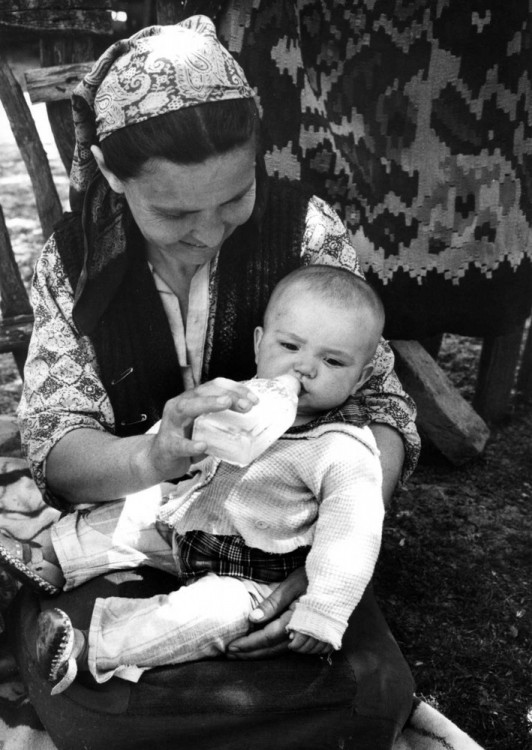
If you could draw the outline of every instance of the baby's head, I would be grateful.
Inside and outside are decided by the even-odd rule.
[[[265,312],[263,326],[255,329],[255,349],[258,377],[269,378],[286,373],[296,374],[302,385],[299,401],[297,424],[301,424],[341,404],[361,387],[371,375],[373,370],[372,360],[384,327],[384,308],[375,291],[360,277],[343,268],[321,265],[312,265],[298,269],[282,279],[274,289]]]

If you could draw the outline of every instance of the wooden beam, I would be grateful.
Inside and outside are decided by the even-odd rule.
[[[522,325],[514,331],[505,335],[494,337],[484,337],[482,346],[476,390],[473,403],[475,408],[485,421],[491,424],[496,424],[509,415],[511,407],[511,397],[516,378],[520,350],[524,326]]]
[[[61,218],[63,211],[53,179],[47,156],[42,144],[38,131],[21,88],[4,56],[0,52],[0,99],[3,105],[13,133],[32,183],[34,193],[43,234],[46,240],[52,232],[54,224]]]
[[[91,69],[95,61],[59,65],[43,68],[30,69],[25,72],[26,87],[32,103],[47,103],[64,100],[69,100],[72,92],[77,85]]]
[[[56,9],[60,8],[65,9],[107,9],[111,8],[111,0],[0,0],[0,13],[16,11],[18,12],[32,10]]]
[[[427,439],[453,464],[460,465],[480,455],[484,449],[489,436],[489,430],[486,424],[450,382],[445,374],[421,344],[416,341],[399,341],[395,340],[391,342],[396,356],[396,371],[406,391],[416,402],[418,413],[417,425],[422,436]]]
[[[50,33],[55,35],[59,33],[70,35],[76,34],[83,35],[91,34],[95,35],[108,36],[113,33],[111,11],[96,9],[64,9],[55,7],[47,9],[40,8],[27,10],[11,10],[3,12],[0,17],[0,27],[17,29],[45,34]]]

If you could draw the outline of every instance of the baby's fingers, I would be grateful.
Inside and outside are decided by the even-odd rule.
[[[302,654],[311,655],[321,655],[329,653],[332,651],[332,646],[329,644],[312,637],[296,632],[291,632],[289,638],[290,638],[289,649]]]

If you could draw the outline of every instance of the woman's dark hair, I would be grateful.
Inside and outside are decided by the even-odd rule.
[[[210,102],[173,111],[117,130],[102,141],[100,145],[107,168],[120,180],[126,180],[137,176],[145,162],[153,158],[164,158],[178,164],[196,164],[254,140],[257,150],[259,146],[259,119],[255,100],[248,98]]]

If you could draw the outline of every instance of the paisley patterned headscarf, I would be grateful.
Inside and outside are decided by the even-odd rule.
[[[100,141],[117,130],[172,111],[208,102],[255,97],[239,65],[217,38],[215,26],[207,16],[197,15],[172,26],[153,26],[143,29],[128,39],[115,42],[98,60],[91,71],[75,89],[72,97],[73,115],[76,143],[70,178],[71,186],[70,202],[73,210],[79,209],[88,186],[97,168],[90,150],[97,137]]]
[[[112,191],[99,171],[89,147],[118,130],[170,112],[208,102],[251,98],[255,96],[241,68],[217,38],[214,24],[207,16],[196,15],[172,26],[151,26],[140,31],[128,39],[116,42],[101,56],[92,69],[74,91],[72,97],[73,118],[76,141],[70,177],[70,203],[73,212],[82,212],[85,242],[83,269],[75,292],[74,319],[81,332],[91,332],[121,282],[128,262],[125,246],[130,217],[124,196]]]

